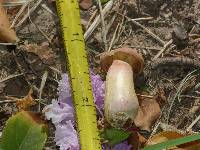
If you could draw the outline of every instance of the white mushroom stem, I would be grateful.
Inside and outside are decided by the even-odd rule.
[[[137,114],[139,105],[137,97],[134,89],[133,72],[132,67],[127,63],[123,61],[119,60],[114,60],[108,71],[106,78],[106,82],[105,103],[105,108],[104,106],[105,111],[105,115],[106,119],[110,125],[115,127],[117,128],[121,128],[129,121],[133,122],[133,120],[136,115]]]

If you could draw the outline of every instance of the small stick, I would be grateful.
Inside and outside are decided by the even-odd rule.
[[[15,57],[14,58],[14,59],[16,63],[18,68],[23,75],[25,79],[29,86],[38,92],[39,90],[36,86],[31,84],[29,80],[27,78],[24,72],[23,71],[22,67],[18,61],[18,60],[14,51],[12,52]]]
[[[63,73],[59,70],[51,66],[49,66],[49,68],[60,75]]]
[[[96,15],[98,11],[97,8],[93,13],[89,20],[87,24],[86,28],[87,30],[91,22]]]
[[[161,123],[160,120],[160,118],[154,127],[152,132],[151,133],[150,137],[148,138],[151,138],[157,131]]]
[[[148,17],[144,18],[135,18],[130,20],[137,21],[148,20],[152,20],[154,18],[152,17]]]
[[[186,130],[186,131],[190,131],[195,124],[200,120],[200,114],[189,126]]]
[[[6,46],[10,46],[11,44],[11,46],[16,44],[12,43],[0,43],[0,45]]]
[[[105,46],[105,50],[109,49],[108,48],[106,36],[106,32],[105,25],[104,16],[102,12],[102,7],[101,2],[102,1],[98,0],[99,9],[100,11],[100,15],[102,27],[102,38]]]
[[[107,51],[110,51],[111,49],[116,36],[117,30],[118,32],[119,25],[120,24],[118,24],[114,32],[112,39],[110,43],[110,45]]]
[[[133,48],[142,49],[147,49],[151,50],[160,51],[160,48],[154,47],[148,47],[136,46],[132,45],[129,47]]]
[[[8,7],[19,6],[23,4],[34,0],[18,0],[20,1],[10,2],[12,1],[8,2],[4,2],[3,5],[3,6]]]
[[[125,19],[125,17],[123,17],[120,25],[118,30],[118,34],[115,40],[113,45],[115,45],[119,40],[121,36],[121,35],[125,29],[125,27],[123,26]],[[124,16],[126,12],[127,11],[124,11]]]
[[[160,44],[164,46],[165,44],[165,42],[159,37],[151,31],[136,21],[128,17],[123,15],[123,14],[116,12],[120,15],[123,16],[134,24],[140,27],[145,30],[145,31],[151,35],[151,37],[152,37],[157,40]]]
[[[114,15],[113,16],[110,20],[108,24],[106,26],[106,35],[107,35],[109,30],[113,24],[113,22],[114,22],[116,17],[118,16],[116,14]]]
[[[175,127],[171,125],[169,125],[165,123],[160,123],[160,127],[161,127],[163,131],[175,131],[176,132],[184,135],[186,132],[182,130],[180,130]]]
[[[0,100],[0,104],[9,103],[14,103],[21,100],[21,99],[13,97],[7,96],[6,97],[6,98],[10,98],[10,100]],[[47,105],[43,102],[40,101],[44,99],[33,99],[39,103],[44,104],[42,105]]]
[[[47,35],[34,23],[33,23],[31,19],[30,14],[29,5],[28,7],[28,16],[30,21],[39,31],[48,41],[50,44],[51,42],[51,41]]]
[[[23,73],[19,73],[21,74],[11,75],[1,80],[0,79],[0,83],[5,82],[11,79],[21,76],[23,76]]]
[[[43,90],[47,79],[48,73],[48,71],[45,71],[42,77],[42,80],[40,85],[39,94],[39,103],[38,107],[39,113],[41,108],[40,101],[41,103],[40,99],[41,100]]]
[[[38,0],[37,2],[30,10],[21,20],[16,26],[16,28],[20,26],[28,19],[30,14],[34,12],[40,4],[41,4],[42,0]]]
[[[138,96],[147,98],[151,98],[151,99],[155,97],[151,95],[136,94]]]
[[[161,66],[167,65],[168,66],[175,66],[173,65],[181,66],[185,66],[187,69],[187,67],[191,67],[196,69],[200,69],[200,61],[195,59],[193,59],[186,57],[166,57],[162,58],[158,58],[157,60],[151,62],[150,67],[151,70],[155,70],[157,68]]]
[[[2,101],[1,99],[0,104],[7,103],[14,103],[18,101],[17,99],[15,100],[4,100]]]
[[[20,16],[24,11],[28,5],[28,3],[31,1],[28,1],[24,4],[23,5],[19,11],[16,15],[10,27],[11,28],[12,28],[16,25],[15,24]]]
[[[84,34],[84,39],[87,40],[91,35],[98,25],[99,25],[100,21],[100,15],[98,15],[90,26]],[[112,7],[114,3],[114,0],[110,0],[103,9],[102,12],[103,16],[106,16],[109,11]]]
[[[48,12],[54,16],[58,16],[45,4],[41,4],[42,9],[43,8]]]
[[[162,49],[154,56],[153,60],[155,60],[160,57],[161,54],[172,44],[173,40],[172,39],[166,43],[163,48],[164,49]]]

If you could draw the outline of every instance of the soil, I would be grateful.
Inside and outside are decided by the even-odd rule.
[[[161,118],[157,121],[171,125],[181,130],[185,130],[194,120],[200,114],[200,88],[199,84],[200,54],[200,17],[200,0],[116,0],[114,7],[110,10],[105,18],[107,37],[106,35],[108,45],[112,44],[111,49],[122,47],[132,47],[137,49],[143,56],[145,60],[145,68],[143,73],[138,76],[135,80],[137,92],[146,91],[151,95],[159,95],[161,89],[166,97],[161,105],[162,111]],[[0,125],[0,131],[2,131],[6,121],[10,116],[18,111],[15,102],[3,102],[13,97],[20,98],[26,96],[31,87],[34,90],[33,97],[38,100],[39,94],[37,90],[40,86],[45,71],[49,72],[42,94],[42,108],[53,100],[57,98],[57,87],[62,73],[66,72],[66,65],[58,17],[56,14],[55,2],[51,1],[43,1],[37,8],[23,24],[15,28],[18,36],[21,40],[20,44],[7,46],[0,44]],[[88,56],[90,64],[99,73],[103,75],[99,68],[98,54],[105,51],[105,45],[102,39],[102,28],[100,23],[86,42]],[[27,44],[47,45],[47,50],[53,52],[53,57],[50,62],[48,57],[46,61],[40,58],[38,53],[29,52],[24,48]],[[83,30],[87,31],[87,25],[92,16],[97,9],[95,2],[89,10],[81,10],[81,19],[83,26]],[[50,131],[50,135],[45,149],[57,149],[53,141],[54,133],[54,128],[49,121]],[[200,122],[197,122],[192,128],[193,133],[199,131],[200,127]],[[188,74],[196,69],[196,71],[190,75],[190,78],[181,86],[182,81]],[[130,18],[135,19],[139,18],[137,22],[144,26],[142,28],[131,21]],[[161,42],[145,30],[148,29],[161,39]],[[154,57],[163,49],[165,49],[158,59]],[[43,3],[52,11],[51,13],[42,7]],[[11,13],[9,15],[12,21],[15,15]],[[38,111],[37,106],[28,109]],[[171,40],[172,42],[168,46],[164,45]],[[89,25],[95,20],[93,17]],[[34,2],[29,5],[34,7]],[[16,73],[20,76],[13,77]],[[14,8],[11,7],[9,13]],[[23,15],[28,14],[25,11]],[[115,34],[116,27],[118,29]],[[113,36],[115,37],[112,43]],[[152,127],[152,130],[156,128]]]

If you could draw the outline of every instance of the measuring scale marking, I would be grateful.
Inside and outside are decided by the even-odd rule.
[[[72,90],[72,94],[73,96],[76,115],[77,126],[79,135],[81,150],[102,150],[101,146],[99,134],[97,127],[96,109],[94,104],[89,69],[86,53],[85,46],[82,29],[82,26],[80,22],[80,12],[77,0],[56,0],[57,10],[60,18],[60,22],[64,44],[66,59],[67,57],[67,66],[69,70],[71,80]]]

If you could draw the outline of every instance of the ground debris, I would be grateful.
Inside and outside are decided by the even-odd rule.
[[[172,36],[173,42],[177,47],[178,49],[182,49],[186,47],[188,45],[189,39],[188,35],[186,31],[183,26],[183,25],[176,23],[173,28]]]
[[[50,47],[49,47],[48,43],[42,43],[41,45],[33,44],[29,44],[21,46],[21,48],[25,50],[29,53],[32,53],[36,55],[41,59],[44,64],[52,65],[54,62],[54,53]]]

